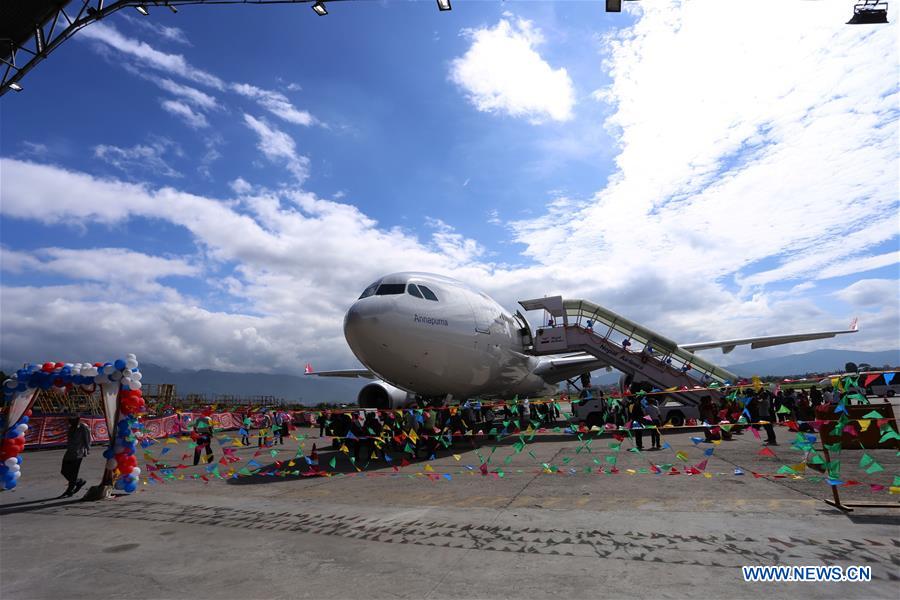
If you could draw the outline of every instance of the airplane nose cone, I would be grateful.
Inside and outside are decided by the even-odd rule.
[[[379,319],[374,310],[376,301],[372,299],[366,299],[366,302],[358,301],[351,306],[345,316],[344,323],[344,335],[349,346],[358,359],[364,364],[369,366],[377,343],[378,337],[376,331]]]

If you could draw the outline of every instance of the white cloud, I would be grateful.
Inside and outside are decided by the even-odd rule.
[[[117,17],[122,18],[133,25],[147,30],[151,32],[165,40],[189,46],[192,45],[188,39],[186,33],[181,29],[177,27],[172,27],[159,24],[152,20],[144,17],[138,18],[130,16],[123,12],[118,12]]]
[[[900,282],[896,279],[862,279],[835,293],[836,297],[855,306],[879,306],[889,304],[897,305],[900,294]]]
[[[237,194],[242,195],[249,193],[253,189],[252,185],[241,177],[238,177],[229,183],[229,187]]]
[[[516,117],[526,117],[535,123],[545,120],[566,121],[572,118],[575,95],[573,84],[565,68],[554,69],[535,49],[544,41],[541,32],[529,20],[515,20],[504,18],[495,27],[465,31],[473,42],[465,54],[451,63],[450,79],[465,90],[471,103],[480,111],[504,113]]]
[[[213,270],[235,265],[214,278],[235,308],[229,313],[209,310],[196,301],[181,299],[171,287],[153,294],[123,295],[114,291],[116,285],[87,276],[81,285],[28,288],[8,286],[1,289],[4,361],[51,351],[104,355],[127,339],[138,345],[146,361],[243,370],[294,369],[303,357],[321,357],[323,364],[346,364],[353,360],[343,343],[339,323],[347,306],[367,283],[386,272],[420,268],[432,271],[467,272],[476,279],[485,272],[476,262],[477,244],[445,228],[424,243],[399,230],[383,230],[353,206],[320,199],[305,192],[285,192],[244,198],[239,205],[181,192],[101,179],[51,166],[0,158],[4,177],[3,217],[30,220],[46,224],[93,223],[121,226],[138,217],[163,220],[188,230]],[[65,268],[60,261],[90,269],[92,264],[118,264],[114,257],[78,254],[63,256],[54,251],[32,257],[13,256],[20,270],[39,261],[45,270]],[[182,274],[199,267],[182,258],[160,259],[146,270],[153,273]],[[16,316],[26,314],[43,321],[36,330]],[[41,336],[44,327],[66,329],[61,336]],[[97,335],[84,336],[81,321],[90,321]],[[378,256],[378,261],[362,261],[360,256]],[[29,301],[39,308],[29,312]],[[104,314],[104,320],[89,317]]]
[[[209,123],[203,113],[194,112],[188,104],[177,100],[167,100],[163,99],[161,105],[166,111],[180,118],[191,128],[197,129],[209,127]]]
[[[167,78],[158,78],[154,77],[150,79],[164,90],[178,97],[184,101],[196,107],[207,111],[221,108],[215,97],[193,87],[177,83]]]
[[[152,282],[162,278],[173,276],[197,276],[200,272],[199,267],[190,263],[183,259],[153,256],[123,248],[104,248],[76,249],[52,247],[35,250],[31,252],[20,252],[4,249],[2,266],[3,270],[17,273],[27,270],[59,275],[71,279],[113,283],[125,287]]]
[[[234,83],[230,85],[230,89],[242,96],[256,100],[259,105],[278,117],[290,123],[307,126],[312,125],[316,121],[308,111],[298,109],[292,105],[285,95],[277,91],[267,90],[245,83]]]
[[[182,55],[162,52],[141,41],[126,37],[113,26],[105,23],[94,23],[80,31],[76,39],[88,39],[100,42],[118,51],[130,56],[145,66],[167,73],[177,75],[188,80],[218,89],[224,89],[225,85],[221,79],[214,75],[190,65]]]
[[[127,148],[103,144],[94,147],[94,153],[96,157],[125,172],[145,177],[148,171],[167,177],[182,177],[181,173],[168,164],[163,156],[170,152],[180,156],[180,149],[175,145],[167,140],[158,140],[148,144],[140,144]]]
[[[820,279],[824,279],[860,273],[900,263],[900,251],[892,251],[887,253],[851,259],[835,263],[821,271],[816,278]],[[896,235],[896,224],[894,224],[894,231]]]
[[[309,175],[309,159],[305,156],[298,154],[294,140],[286,133],[272,126],[263,119],[258,119],[248,114],[244,114],[245,124],[259,136],[257,147],[272,162],[283,162],[288,170],[294,175],[301,184]]]

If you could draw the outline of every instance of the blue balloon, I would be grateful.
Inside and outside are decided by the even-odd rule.
[[[137,487],[134,483],[128,483],[123,486],[124,491],[128,493],[132,493],[136,491]]]
[[[19,422],[22,423],[27,424],[31,418],[26,415],[21,418]]]
[[[108,449],[104,450],[102,454],[104,458],[109,459],[113,458],[114,456],[114,452],[112,448],[106,448]]]
[[[115,368],[120,371],[125,369],[126,367],[126,361],[123,359],[117,359],[114,364]]]
[[[22,464],[22,458],[21,456],[17,456],[16,459],[18,464]]]

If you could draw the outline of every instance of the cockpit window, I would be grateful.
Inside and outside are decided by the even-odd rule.
[[[406,284],[381,284],[375,293],[375,295],[381,296],[384,295],[394,295],[403,294],[406,289]]]
[[[413,284],[409,284],[407,287],[407,292],[411,295],[418,298],[423,298],[423,297],[417,286]]]
[[[378,280],[366,288],[362,293],[358,299],[362,299],[374,295],[381,281],[382,280]]]
[[[438,301],[438,299],[434,293],[430,289],[425,286],[420,284],[418,287],[425,298],[432,301]]]

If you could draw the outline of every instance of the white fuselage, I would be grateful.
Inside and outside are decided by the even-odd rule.
[[[492,298],[450,278],[424,273],[397,273],[386,276],[368,288],[347,312],[344,323],[345,338],[357,358],[369,369],[388,383],[423,397],[451,396],[459,398],[520,395],[524,396],[551,393],[554,388],[533,372],[542,360],[524,353],[523,327],[527,331],[527,323],[505,310]]]

